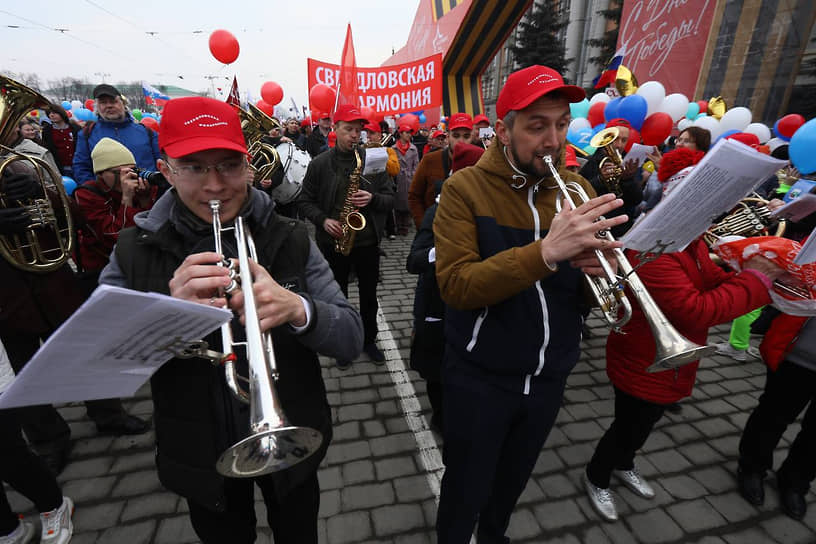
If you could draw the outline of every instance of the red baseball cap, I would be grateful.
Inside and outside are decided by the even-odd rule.
[[[522,110],[539,98],[556,90],[561,91],[567,97],[570,102],[579,102],[586,97],[585,91],[579,87],[565,84],[561,75],[556,71],[548,67],[539,65],[534,65],[515,72],[509,75],[505,84],[500,92],[496,105],[497,116],[502,119],[511,111]]]
[[[367,120],[358,107],[351,104],[343,104],[338,107],[334,114],[333,123],[336,123],[340,121],[347,122],[361,121],[365,124],[368,123],[368,118]]]
[[[401,124],[399,127],[399,132],[409,132],[413,134],[413,128],[408,124]]]
[[[311,120],[307,119],[303,119],[300,124],[301,127],[304,127],[311,126],[312,123]]]
[[[577,160],[575,149],[571,146],[567,145],[565,149],[565,167],[580,167],[580,164]]]
[[[490,125],[490,121],[488,117],[486,115],[480,114],[476,115],[473,119],[473,124],[475,125],[481,122],[488,123],[486,124]]]
[[[725,139],[735,140],[755,148],[755,149],[759,147],[760,143],[759,139],[756,135],[749,133],[739,132],[725,137]]]
[[[448,129],[451,131],[458,128],[464,128],[472,130],[473,126],[473,119],[469,114],[465,113],[453,113],[448,119]]]
[[[159,133],[159,148],[169,156],[176,158],[211,149],[225,149],[237,151],[246,154],[247,149],[239,118],[233,106],[225,102],[205,97],[185,97],[168,100],[162,115],[162,129]]]
[[[431,134],[431,138],[433,139],[441,137],[446,137],[447,135],[445,131],[441,130],[436,130]]]
[[[382,131],[381,127],[377,124],[373,123],[369,123],[364,126],[365,131],[372,132],[381,133]]]

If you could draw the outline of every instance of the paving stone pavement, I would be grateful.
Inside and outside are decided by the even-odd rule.
[[[639,498],[621,486],[614,486],[622,519],[613,525],[599,520],[581,488],[580,475],[613,414],[613,392],[604,370],[605,327],[595,315],[589,321],[593,337],[584,340],[582,358],[569,378],[562,410],[512,518],[508,534],[514,543],[608,543],[816,543],[816,508],[813,491],[807,497],[811,508],[804,522],[793,521],[779,512],[773,478],[768,478],[766,506],[753,508],[737,494],[734,474],[737,446],[741,430],[763,387],[765,370],[760,361],[744,364],[719,356],[703,361],[693,396],[683,401],[683,413],[662,418],[637,459],[638,468],[654,485],[657,495],[652,501]],[[435,442],[442,440],[427,430],[428,403],[424,384],[413,371],[406,371],[411,336],[413,293],[416,278],[403,271],[411,237],[383,242],[387,257],[382,260],[382,282],[378,290],[383,318],[379,340],[388,357],[387,365],[377,366],[361,358],[347,371],[337,370],[329,359],[321,360],[334,420],[334,439],[319,474],[322,492],[319,527],[322,544],[369,543],[418,544],[436,542],[433,532],[440,468]],[[133,437],[98,436],[82,405],[65,405],[60,410],[72,428],[73,448],[68,466],[59,478],[65,493],[76,501],[74,543],[145,543],[168,544],[197,542],[186,513],[186,502],[161,487],[154,469],[154,433]],[[149,417],[153,410],[147,385],[125,404],[133,414]],[[31,503],[9,489],[9,498],[14,508],[36,521]],[[256,503],[260,529],[258,543],[272,542],[259,494]],[[778,465],[799,428],[798,422],[786,432],[775,458]],[[714,328],[710,341],[727,339],[727,326]]]

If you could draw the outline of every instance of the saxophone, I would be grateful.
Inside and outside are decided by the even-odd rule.
[[[356,145],[353,149],[356,161],[356,165],[349,176],[349,182],[344,203],[339,218],[342,229],[342,234],[341,238],[335,241],[335,250],[344,256],[348,256],[352,250],[357,232],[363,230],[366,224],[365,218],[351,202],[351,196],[359,190],[360,181],[363,163]]]

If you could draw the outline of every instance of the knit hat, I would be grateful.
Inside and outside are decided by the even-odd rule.
[[[663,155],[658,172],[658,180],[662,182],[666,182],[672,177],[684,168],[697,164],[703,158],[704,154],[702,151],[696,151],[686,148],[677,148]]]
[[[460,143],[455,146],[452,164],[451,171],[455,172],[463,168],[475,165],[485,150],[481,147],[465,143]]]
[[[133,154],[124,145],[113,139],[107,137],[100,139],[92,151],[91,156],[94,174],[116,167],[126,165],[135,165],[136,161]]]

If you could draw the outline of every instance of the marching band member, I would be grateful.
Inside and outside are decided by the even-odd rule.
[[[457,172],[444,183],[434,222],[436,274],[442,299],[446,302],[444,389],[444,474],[437,520],[439,543],[468,543],[478,519],[479,542],[503,542],[514,506],[526,484],[558,412],[566,380],[579,357],[584,278],[576,266],[593,275],[601,272],[593,250],[621,246],[594,236],[597,231],[625,222],[625,216],[595,221],[623,203],[612,195],[605,195],[555,215],[556,188],[543,156],[552,156],[563,178],[581,184],[589,194],[594,194],[587,181],[563,168],[567,129],[570,118],[570,104],[586,97],[581,88],[564,84],[561,75],[546,66],[532,66],[510,74],[497,100],[496,140],[474,166]],[[458,126],[451,115],[451,128]]]
[[[267,518],[276,543],[316,543],[320,491],[316,472],[331,439],[331,415],[316,353],[348,359],[360,350],[362,328],[359,317],[342,294],[327,265],[302,223],[276,215],[270,198],[247,184],[247,151],[238,116],[228,103],[201,97],[171,99],[164,110],[159,144],[163,155],[158,167],[172,186],[150,211],[136,216],[136,227],[123,231],[99,282],[145,291],[155,291],[198,303],[229,307],[244,320],[243,296],[240,292],[225,299],[220,293],[230,282],[228,268],[216,265],[223,257],[215,253],[210,200],[221,200],[221,220],[228,226],[239,214],[251,226],[260,261],[251,263],[260,329],[272,333],[281,380],[277,383],[280,400],[292,424],[311,427],[322,432],[324,441],[317,453],[287,471],[250,479],[225,479],[215,470],[219,454],[248,433],[250,406],[235,399],[226,384],[223,369],[199,358],[173,359],[161,367],[151,379],[156,432],[158,476],[164,486],[186,498],[193,528],[203,543],[252,543],[256,537],[254,485],[263,493]],[[234,237],[224,231],[225,257],[234,257]],[[206,339],[216,350],[221,343],[217,331]],[[239,350],[238,368],[247,364]]]
[[[298,200],[301,215],[316,225],[316,242],[328,262],[343,293],[347,296],[349,276],[352,266],[356,272],[359,290],[360,310],[364,327],[364,350],[374,363],[384,363],[385,357],[376,344],[378,328],[376,318],[378,307],[376,291],[379,274],[380,255],[379,248],[387,215],[393,207],[394,198],[393,180],[386,172],[375,175],[361,176],[359,190],[352,194],[347,191],[356,164],[355,153],[359,153],[362,165],[366,156],[363,149],[356,149],[363,126],[367,121],[356,106],[340,105],[335,113],[334,120],[337,143],[335,147],[317,157],[309,164]],[[357,232],[353,246],[348,256],[338,253],[335,248],[336,240],[343,238],[343,228],[338,219],[347,200],[367,219],[364,229]],[[348,369],[357,353],[350,357],[340,358],[336,362],[339,369]]]

